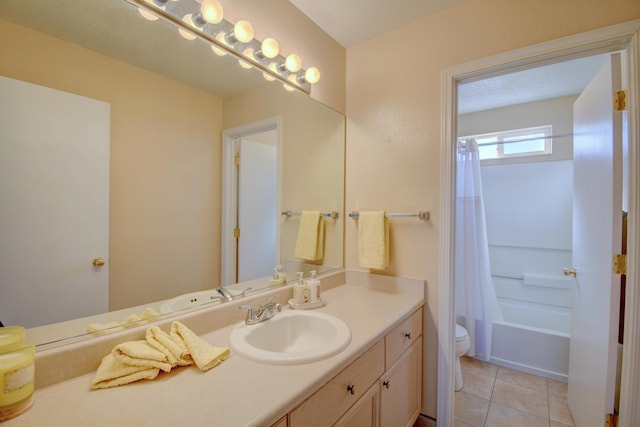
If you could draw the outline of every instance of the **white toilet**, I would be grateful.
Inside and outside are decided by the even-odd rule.
[[[456,363],[455,382],[455,391],[460,391],[463,387],[463,381],[460,362],[460,357],[465,354],[466,354],[470,347],[470,339],[467,330],[463,327],[457,324],[456,323],[455,332],[456,337],[455,352]]]

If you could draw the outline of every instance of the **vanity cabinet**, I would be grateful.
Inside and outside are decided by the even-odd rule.
[[[389,333],[300,405],[288,414],[290,427],[325,426],[369,426],[373,427],[410,426],[419,413],[421,405],[422,381],[422,309],[419,309]]]

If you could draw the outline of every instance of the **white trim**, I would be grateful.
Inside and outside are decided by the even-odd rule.
[[[281,140],[282,130],[282,119],[279,115],[247,124],[223,130],[222,135],[222,183],[221,210],[222,214],[221,223],[221,285],[223,286],[234,283],[236,243],[233,232],[236,214],[236,193],[235,182],[236,168],[233,167],[235,151],[233,142],[241,138],[267,131],[275,130],[276,134],[277,164],[277,188],[276,192],[277,212],[282,211],[280,202],[282,186],[281,178],[282,152]],[[276,222],[276,244],[280,249],[280,221]],[[281,257],[280,250],[276,255],[276,264],[280,263]]]
[[[622,365],[622,387],[619,418],[621,427],[640,425],[640,409],[636,404],[640,399],[640,291],[636,288],[640,265],[640,201],[638,195],[640,188],[640,152],[638,144],[640,133],[640,107],[637,100],[640,93],[638,82],[640,66],[640,19],[572,36],[463,64],[443,70],[443,82],[441,202],[442,207],[440,256],[441,260],[438,329],[439,352],[438,357],[438,396],[437,409],[439,426],[453,426],[453,379],[455,307],[454,287],[450,285],[453,271],[454,213],[453,199],[455,166],[454,161],[455,131],[457,127],[457,83],[484,78],[548,63],[586,56],[626,49],[628,54],[629,106],[629,169],[628,264],[625,325],[625,352]]]

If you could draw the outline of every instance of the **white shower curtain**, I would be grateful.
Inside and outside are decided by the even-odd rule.
[[[458,314],[466,319],[465,325],[470,337],[471,345],[468,355],[489,361],[491,354],[492,330],[493,320],[502,320],[491,276],[482,189],[479,155],[475,139],[469,139],[463,142],[458,142],[457,156],[456,243],[456,281],[458,285],[458,294],[461,290],[465,295],[455,295],[464,299],[464,308]]]

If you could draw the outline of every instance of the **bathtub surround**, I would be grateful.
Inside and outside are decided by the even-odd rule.
[[[323,285],[330,289],[323,293],[328,304],[318,310],[342,319],[349,325],[352,333],[352,342],[343,352],[322,361],[302,365],[280,366],[255,363],[232,353],[224,363],[205,375],[193,369],[186,370],[177,375],[167,374],[167,381],[154,380],[91,393],[88,388],[104,344],[98,339],[51,350],[66,357],[64,366],[44,352],[39,357],[39,375],[51,375],[55,369],[65,366],[69,375],[65,381],[49,381],[49,387],[38,387],[35,396],[36,404],[28,413],[7,423],[6,427],[46,423],[58,425],[85,425],[89,421],[93,425],[135,424],[174,425],[183,422],[187,411],[191,425],[209,425],[214,418],[219,425],[270,425],[302,402],[336,374],[356,360],[359,355],[375,346],[386,333],[404,321],[424,303],[425,281],[370,275],[357,272],[341,272],[329,278],[323,278]],[[228,344],[229,333],[242,318],[238,303],[233,302],[187,314],[177,318],[209,343]],[[123,332],[107,338],[120,341],[141,336],[143,328],[133,331]],[[76,359],[89,358],[94,367],[83,375],[75,363]],[[289,299],[292,290],[289,285],[271,293]],[[270,292],[241,302],[255,304],[269,298]],[[174,409],[176,392],[185,403],[178,410]],[[235,312],[236,320],[229,324],[230,316],[224,311]],[[211,395],[219,396],[212,401]]]

